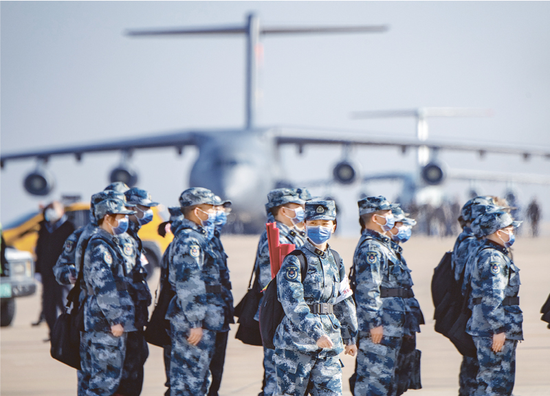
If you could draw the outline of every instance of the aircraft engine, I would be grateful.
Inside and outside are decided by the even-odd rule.
[[[36,169],[27,175],[24,180],[24,187],[27,192],[32,195],[42,196],[46,196],[54,189],[55,181],[53,177],[50,173],[43,169]]]
[[[446,177],[446,173],[444,170],[443,166],[434,162],[430,162],[422,168],[421,173],[422,180],[429,185],[438,185],[444,182]]]
[[[333,176],[335,181],[342,184],[351,184],[356,181],[359,174],[354,165],[350,162],[346,160],[340,161],[342,162],[337,163],[333,170]]]
[[[110,175],[110,183],[119,182],[123,182],[129,186],[130,188],[135,186],[138,180],[138,176],[136,172],[132,169],[125,165],[120,165],[113,170]]]

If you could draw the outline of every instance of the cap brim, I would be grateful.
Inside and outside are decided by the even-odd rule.
[[[524,222],[522,221],[513,221],[511,225],[515,228],[517,228]]]

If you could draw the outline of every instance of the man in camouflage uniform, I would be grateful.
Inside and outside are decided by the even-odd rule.
[[[358,355],[356,363],[355,384],[351,384],[355,395],[386,395],[391,394],[398,353],[401,347],[405,329],[404,326],[408,308],[403,298],[409,297],[409,291],[406,287],[409,281],[408,272],[396,255],[391,246],[390,239],[383,234],[392,229],[395,224],[390,204],[383,196],[373,197],[362,198],[358,203],[362,234],[355,251],[353,264],[355,273],[354,279],[351,279],[355,294],[359,327]]]
[[[297,255],[287,255],[277,275],[277,287],[278,297],[286,315],[278,327],[274,337],[275,356],[277,375],[278,395],[292,395],[301,396],[309,392],[314,395],[342,395],[342,366],[338,356],[345,349],[346,354],[355,355],[357,348],[355,344],[357,331],[357,321],[355,307],[342,259],[337,261],[327,242],[336,227],[336,214],[334,201],[330,200],[312,199],[305,204],[307,241],[299,248],[306,265],[306,275],[302,280],[301,262]]]
[[[123,192],[129,188],[122,182],[117,182],[111,184],[104,189],[107,195],[97,194],[93,195],[90,204],[90,223],[74,231],[65,242],[63,251],[53,269],[56,279],[59,284],[66,285],[74,284],[77,279],[79,270],[84,258],[84,251],[92,235],[96,232],[98,224],[94,214],[94,208],[96,203],[107,198],[119,199],[125,201],[125,197]],[[79,396],[84,395],[87,388],[89,377],[83,370],[77,370],[77,375]],[[80,285],[81,290],[79,298],[81,305],[86,298],[86,287],[84,281]],[[87,362],[80,362],[84,367]]]
[[[467,325],[467,331],[472,337],[477,350],[478,370],[476,396],[487,395],[512,395],[515,377],[515,353],[518,341],[523,340],[522,325],[523,319],[518,296],[520,282],[519,269],[512,261],[509,250],[515,239],[514,232],[521,222],[514,221],[511,215],[500,207],[486,212],[473,221],[471,228],[476,236],[485,239],[475,254],[471,282],[471,292],[468,306],[472,311],[472,315]]]
[[[127,209],[125,199],[113,199],[111,191],[97,194],[92,197],[95,218],[99,225],[88,242],[84,255],[83,278],[87,291],[87,296],[84,308],[84,331],[81,335],[81,360],[82,370],[88,378],[85,395],[113,395],[119,386],[125,357],[127,336],[128,332],[135,331],[134,305],[128,291],[129,279],[127,275],[122,248],[118,235],[124,233],[128,225],[127,215],[136,213]]]
[[[297,248],[304,244],[303,233],[294,227],[303,221],[305,217],[304,205],[305,201],[303,198],[307,190],[303,189],[282,188],[272,190],[268,194],[268,202],[265,206],[269,222],[275,222],[279,232],[279,244],[294,244]],[[255,271],[259,271],[259,275],[258,279],[260,290],[264,289],[272,279],[269,252],[269,247],[267,237],[267,232],[265,229],[259,240],[254,267]],[[269,396],[275,394],[277,383],[275,366],[273,362],[273,350],[264,347],[264,375],[262,387],[262,391],[258,396]],[[254,320],[259,320],[259,306],[256,315]]]
[[[222,329],[224,321],[224,305],[220,273],[209,242],[214,234],[216,211],[214,206],[216,202],[214,194],[208,189],[196,187],[185,190],[178,199],[185,218],[172,224],[172,231],[175,236],[170,249],[169,266],[169,281],[176,294],[170,304],[166,317],[171,323],[171,334],[172,344],[170,370],[171,394],[194,396],[203,395],[209,371],[209,367],[215,345],[216,333]]]
[[[452,258],[452,267],[454,271],[455,280],[461,284],[462,294],[466,292],[466,287],[469,283],[471,270],[466,264],[471,256],[474,255],[481,243],[476,237],[471,229],[471,223],[481,214],[485,212],[487,207],[491,207],[493,203],[492,197],[486,196],[478,196],[466,202],[462,208],[458,220],[462,228],[462,232],[458,236],[453,249]],[[476,377],[479,366],[475,357],[463,356],[459,376],[459,396],[469,396],[475,391],[477,384]]]
[[[392,395],[400,395],[410,389],[421,389],[420,374],[420,352],[416,348],[416,333],[420,333],[420,325],[425,324],[424,316],[420,308],[418,300],[414,296],[412,290],[413,282],[410,274],[411,270],[408,266],[402,253],[403,249],[400,244],[407,242],[412,234],[412,227],[416,225],[416,221],[406,216],[408,216],[398,204],[392,204],[392,212],[395,221],[394,228],[388,232],[388,236],[392,239],[391,246],[402,265],[405,270],[407,281],[402,284],[404,288],[410,290],[409,296],[403,298],[407,306],[407,311],[404,329],[404,336],[402,345],[398,354],[394,385],[392,388]]]
[[[138,234],[141,227],[151,221],[153,217],[152,207],[158,206],[158,202],[153,202],[149,193],[145,190],[134,187],[124,192],[128,203],[133,205],[136,214],[129,217],[129,227],[127,233],[120,236],[123,241],[123,252],[126,260],[127,272],[131,281],[129,291],[135,306],[135,326],[137,331],[128,334],[126,357],[121,382],[117,393],[126,396],[138,396],[142,391],[144,371],[143,367],[148,355],[148,346],[144,334],[144,327],[148,321],[148,307],[152,301],[151,294],[146,281],[147,274],[144,268],[146,261],[143,249],[143,244]]]

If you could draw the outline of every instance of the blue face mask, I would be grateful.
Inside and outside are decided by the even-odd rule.
[[[390,230],[394,227],[395,223],[395,219],[393,215],[389,214],[391,215],[385,217],[380,215],[379,216],[379,217],[383,217],[386,219],[386,223],[384,224],[383,225],[375,221],[375,222],[381,226],[384,232],[386,232]]]
[[[207,219],[203,220],[199,218],[201,222],[201,226],[204,228],[207,233],[207,239],[212,239],[214,232],[216,224],[217,214],[217,212],[212,213],[206,212],[200,209],[200,208],[196,208],[208,216]]]
[[[515,234],[513,233],[505,233],[507,234],[509,238],[506,242],[499,237],[504,244],[505,247],[508,248],[509,248],[514,244],[515,240]]]
[[[392,239],[393,241],[402,243],[407,242],[410,238],[412,234],[412,230],[411,227],[405,226],[400,226],[402,227],[398,228],[398,233],[395,235],[392,234]]]
[[[142,226],[152,221],[153,217],[153,213],[152,209],[147,209],[149,210],[143,211],[142,210],[143,216],[142,218],[137,218],[140,225]]]
[[[219,231],[220,231],[227,222],[227,216],[225,212],[226,211],[221,210],[223,211],[218,211],[217,213],[215,225],[215,229]]]
[[[112,228],[113,233],[114,235],[118,235],[122,234],[128,230],[129,222],[128,223],[128,219],[125,215],[125,217],[118,219],[118,224],[117,226]]]
[[[322,226],[308,226],[306,229],[308,238],[315,244],[320,245],[324,243],[329,240],[332,234],[332,228],[334,227],[328,226],[330,227]]]
[[[286,217],[289,217],[294,225],[298,224],[304,221],[305,217],[305,212],[303,208],[301,207],[299,207],[295,209],[288,208],[284,208],[286,209],[294,211],[295,215],[295,216],[291,218],[288,216]]]

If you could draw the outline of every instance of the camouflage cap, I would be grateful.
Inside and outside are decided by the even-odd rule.
[[[232,205],[232,201],[228,200],[223,200],[218,196],[216,195],[214,198],[215,204],[214,202],[214,206],[224,206],[224,208],[229,207]]]
[[[310,200],[305,203],[305,220],[336,220],[336,212],[335,201],[316,198]]]
[[[208,189],[200,187],[192,187],[182,192],[179,198],[179,203],[182,208],[196,205],[205,204],[216,205],[215,195]]]
[[[94,204],[94,218],[98,220],[102,219],[105,215],[110,214],[117,214],[132,215],[136,213],[135,211],[129,210],[126,201],[124,194],[119,193],[115,191],[108,191],[95,194],[92,197],[92,201]],[[122,197],[122,199],[112,197],[116,194],[120,194]]]
[[[268,202],[265,206],[267,210],[289,203],[304,204],[305,200],[300,196],[300,192],[298,192],[298,189],[290,188],[279,188],[270,191],[267,196]]]
[[[168,207],[168,209],[170,216],[169,221],[172,222],[183,215],[182,210],[181,212],[181,207],[177,206],[179,207]]]
[[[404,212],[402,208],[401,208],[399,204],[391,204],[391,208],[395,221],[395,223],[400,222],[404,224],[405,225],[413,226],[417,224],[416,220],[415,220],[411,218],[407,217],[410,214]]]
[[[297,193],[298,193],[299,197],[305,201],[312,199],[312,197],[310,193],[307,188],[303,187],[301,187],[296,189]]]
[[[358,201],[359,213],[360,216],[364,214],[372,213],[377,211],[386,210],[391,210],[392,208],[390,203],[385,197],[381,196],[376,197],[370,196],[362,199]]]
[[[477,217],[473,222],[471,226],[473,233],[478,237],[484,237],[490,235],[499,230],[507,227],[511,225],[516,229],[522,222],[513,220],[512,216],[500,207],[494,207]]]
[[[484,212],[483,206],[492,205],[494,204],[492,197],[486,196],[478,196],[466,202],[462,208],[461,213],[459,217],[459,221],[464,223],[468,222],[472,222],[478,215]],[[477,214],[475,215],[473,214],[473,210]]]
[[[151,207],[156,207],[160,203],[152,201],[151,196],[152,195],[145,190],[141,189],[134,187],[124,192],[128,203],[136,205]]]
[[[124,193],[129,190],[129,187],[123,182],[118,181],[110,184],[106,187],[105,187],[104,191],[115,191],[119,192]]]

